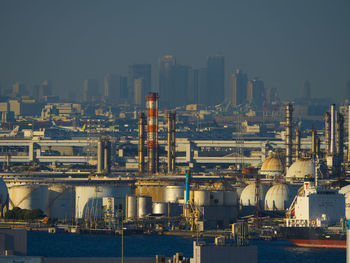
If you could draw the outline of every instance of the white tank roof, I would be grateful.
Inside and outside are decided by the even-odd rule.
[[[240,200],[240,204],[243,206],[255,206],[256,203],[255,198],[256,184],[254,183],[247,185],[244,189],[241,194]],[[267,188],[265,185],[261,184],[260,185],[260,200],[263,202],[264,199],[266,194]]]
[[[307,176],[310,177],[314,177],[315,173],[315,167],[314,163],[311,159],[307,160],[301,159],[299,159],[296,161],[288,168],[286,176],[288,179],[292,179],[294,178],[299,179],[303,179]]]
[[[349,195],[350,191],[350,185],[345,185],[347,186],[342,187],[339,191],[340,194]]]
[[[282,174],[283,172],[283,165],[281,161],[278,157],[272,156],[268,156],[264,161],[260,170],[260,174],[262,174],[272,176],[277,176]]]
[[[295,191],[290,187],[286,184],[282,183],[280,183],[271,187],[268,191],[265,197],[265,210],[274,211],[276,210],[281,211],[286,210],[291,204],[295,196]]]

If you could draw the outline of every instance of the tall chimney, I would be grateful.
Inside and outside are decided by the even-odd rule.
[[[158,94],[156,93],[150,93],[146,96],[147,102],[148,121],[147,138],[148,160],[148,172],[152,174],[153,173],[157,173],[158,171],[158,141],[157,137],[158,127]]]
[[[169,174],[174,172],[175,170],[175,150],[176,152],[175,145],[175,119],[176,113],[171,111],[167,113],[168,127],[168,172]]]
[[[342,114],[338,112],[336,114],[336,153],[338,157],[338,165],[340,165],[343,161],[343,157],[344,153],[343,149],[344,145],[344,118]]]
[[[145,171],[145,146],[144,148],[145,143],[145,139],[146,135],[145,130],[146,120],[146,116],[144,112],[140,112],[139,115],[138,123],[139,133],[138,152],[138,157],[139,157],[138,161],[139,161],[138,165],[138,169],[139,173],[144,173]]]
[[[329,155],[330,155],[331,136],[331,116],[329,112],[326,112],[324,116],[325,126],[325,146],[326,154]]]
[[[104,172],[109,174],[111,170],[111,145],[109,140],[107,139],[106,138],[103,142],[104,154],[104,165],[103,170],[106,171]]]
[[[286,120],[286,133],[285,137],[286,145],[286,168],[288,168],[291,166],[292,162],[292,129],[293,123],[292,125],[293,120],[292,118],[293,108],[291,103],[288,103],[285,108]]]
[[[301,132],[299,128],[296,131],[296,150],[295,148],[296,155],[295,155],[296,157],[295,158],[296,160],[299,159],[300,155],[301,145]]]
[[[336,147],[335,142],[336,141],[335,134],[335,116],[335,106],[333,103],[331,106],[331,136],[330,153],[331,155],[335,155],[336,151]]]
[[[98,140],[97,147],[98,145],[97,150],[97,171],[98,173],[102,173],[104,165],[104,143],[102,139],[101,138]]]
[[[312,156],[315,160],[316,159],[317,153],[317,147],[318,141],[317,132],[314,128],[312,131]]]

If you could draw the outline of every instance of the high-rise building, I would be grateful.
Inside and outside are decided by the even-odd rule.
[[[141,95],[142,99],[142,101],[141,105],[145,105],[146,101],[145,97],[150,91],[151,93],[151,64],[136,64],[129,66],[128,85],[128,91],[129,103],[133,104],[135,100],[135,95],[134,93],[135,89],[134,85],[135,83],[134,79],[140,79],[142,78],[144,82],[143,85],[144,88]]]
[[[235,70],[237,71],[233,74],[232,75],[232,81],[231,86],[232,92],[231,103],[233,107],[235,107],[242,104],[246,101],[247,97],[247,86],[248,80],[247,75],[243,73],[239,70]]]
[[[225,87],[225,82],[224,73],[225,69],[224,64],[224,57],[222,56],[209,56],[207,59],[207,77],[208,95],[207,93],[209,104],[214,105],[222,103],[224,99]]]
[[[158,62],[159,66],[159,96],[161,99],[161,105],[165,106],[169,106],[173,104],[172,89],[173,91],[173,70],[176,64],[176,60],[174,56],[170,55],[165,55],[167,56],[160,57]]]
[[[188,86],[189,72],[190,68],[189,66],[181,65],[178,64],[173,67],[172,74],[172,84],[171,88],[170,93],[171,98],[169,106],[181,106],[186,105],[188,101],[187,98]]]
[[[96,79],[91,78],[84,81],[84,83],[83,102],[93,102],[98,100],[99,93],[98,92],[98,83]]]
[[[104,79],[104,100],[109,103],[115,104],[119,104],[123,102],[122,93],[122,86],[121,88],[122,83],[121,78],[120,76],[109,73],[108,72]]]
[[[304,99],[308,99],[307,100],[311,98],[311,86],[309,81],[308,80],[304,80],[303,83],[300,93],[300,98]]]
[[[265,83],[261,80],[255,79],[248,81],[247,90],[247,98],[249,102],[255,106],[257,110],[261,110],[262,108],[265,97],[264,84]]]
[[[52,85],[51,81],[47,80],[43,80],[39,85],[35,85],[34,88],[34,98],[35,98],[40,101],[44,100],[44,98],[48,96],[52,96]]]
[[[200,104],[209,105],[210,103],[210,98],[208,95],[209,91],[208,90],[208,81],[207,75],[208,77],[208,72],[207,68],[202,68],[198,70],[198,103]]]
[[[144,90],[144,85],[145,83],[143,78],[137,78],[139,79],[134,79],[134,100],[133,104],[140,106],[143,106],[144,104],[144,96],[143,98]]]
[[[26,95],[26,92],[25,85],[19,82],[15,82],[12,86],[12,97],[18,97]]]
[[[199,98],[198,94],[199,92],[199,83],[198,79],[199,71],[198,69],[190,69],[188,73],[188,85],[187,100],[187,104],[198,104],[199,102]]]

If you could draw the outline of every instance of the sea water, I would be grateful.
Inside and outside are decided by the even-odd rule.
[[[56,257],[121,257],[121,236],[109,235],[67,234],[63,233],[50,234],[45,232],[28,232],[28,255],[33,256]],[[250,241],[250,244],[258,247],[258,263],[274,263],[281,262],[294,263],[298,262],[313,263],[338,263],[346,261],[346,249],[303,248],[297,247],[287,241]],[[124,238],[124,257],[153,257],[157,254],[171,256],[178,252],[182,252],[185,257],[192,257],[193,249],[193,239],[188,237],[151,235],[126,235]],[[206,239],[207,243],[214,240]]]

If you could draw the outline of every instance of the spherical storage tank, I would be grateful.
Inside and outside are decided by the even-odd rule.
[[[283,211],[289,208],[295,196],[296,192],[290,187],[286,184],[281,183],[273,186],[267,191],[265,198],[265,210],[272,211]]]
[[[3,206],[7,203],[8,199],[8,189],[5,182],[4,182],[2,178],[0,178],[0,205]]]
[[[75,194],[73,186],[61,185],[51,185],[48,189],[49,202],[46,210],[46,214],[52,218],[65,219],[71,219],[74,215],[75,205]]]
[[[256,202],[256,183],[252,183],[252,184],[247,185],[244,189],[241,194],[240,200],[240,204],[243,206],[255,206]],[[261,202],[261,207],[262,207],[266,193],[267,189],[266,185],[260,184],[259,189],[260,187],[260,193],[259,198]]]
[[[47,207],[48,201],[48,185],[32,185],[13,185],[9,187],[9,208],[12,209],[15,207],[19,207],[22,209],[39,209],[45,212]]]
[[[97,219],[102,218],[102,203],[104,197],[115,197],[115,205],[117,209],[124,208],[124,201],[127,195],[131,193],[130,186],[125,185],[97,185],[95,186],[76,186],[75,189],[75,208],[75,212],[76,218],[84,218],[91,217]]]
[[[178,201],[179,200],[184,199],[184,194],[185,186],[183,185],[169,185],[164,188],[164,201],[167,202],[174,203]]]
[[[306,176],[307,177],[314,177],[315,173],[315,167],[314,162],[310,159],[299,159],[293,163],[288,169],[286,174],[286,178],[289,180],[295,179],[298,180],[304,180]]]
[[[272,177],[281,175],[283,172],[283,165],[281,161],[278,157],[271,155],[265,159],[260,170],[260,174],[261,174]]]

